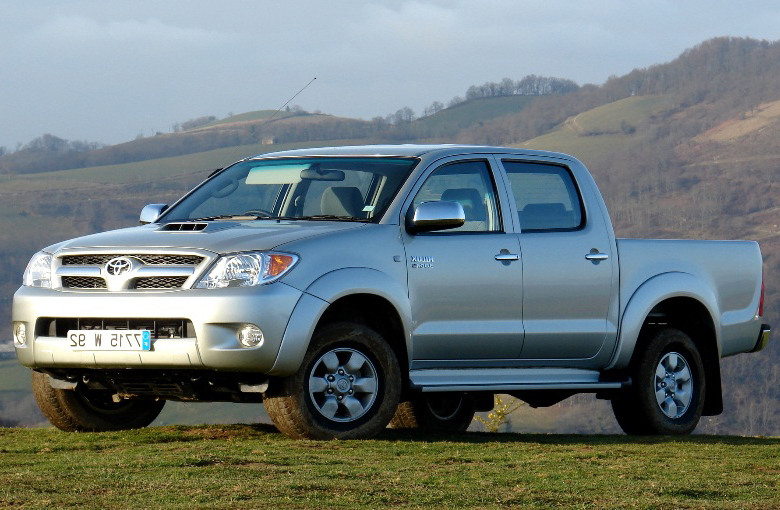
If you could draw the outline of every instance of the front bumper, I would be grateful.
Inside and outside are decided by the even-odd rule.
[[[766,324],[762,324],[760,332],[755,346],[751,352],[757,352],[763,350],[769,342],[771,334],[771,329],[770,325]]]
[[[167,368],[259,372],[269,371],[274,364],[290,317],[303,293],[281,282],[250,288],[193,289],[164,292],[105,292],[101,291],[73,292],[26,287],[20,288],[14,296],[12,318],[14,324],[25,323],[27,339],[24,345],[15,344],[17,356],[21,363],[31,368]],[[73,351],[65,337],[53,336],[38,326],[39,320],[48,318],[157,319],[185,319],[192,322],[195,337],[175,338],[161,338],[154,340],[150,351]],[[236,334],[241,325],[249,323],[259,326],[265,338],[261,346],[250,348],[240,347]]]

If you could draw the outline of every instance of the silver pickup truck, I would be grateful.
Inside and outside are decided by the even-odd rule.
[[[533,406],[550,406],[576,393],[589,392],[610,400],[620,426],[629,434],[682,434],[692,432],[701,417],[723,412],[719,358],[763,349],[770,337],[769,326],[762,323],[764,297],[761,254],[757,243],[615,239],[603,198],[582,163],[564,154],[492,147],[402,145],[329,148],[272,153],[246,159],[218,171],[170,207],[152,203],[141,212],[141,226],[91,235],[50,246],[32,257],[13,302],[13,339],[19,361],[33,369],[33,388],[40,407],[52,424],[66,431],[97,431],[148,426],[168,400],[263,402],[272,421],[286,435],[302,438],[368,438],[388,426],[464,431],[476,412],[492,409],[494,393],[512,394]]]

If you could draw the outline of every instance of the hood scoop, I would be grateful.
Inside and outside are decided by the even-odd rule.
[[[238,222],[212,222],[192,221],[190,222],[174,222],[166,224],[155,230],[158,232],[210,232],[214,232],[233,228],[240,225]]]
[[[181,222],[179,223],[169,223],[162,226],[156,231],[165,231],[172,232],[170,231],[181,232],[191,232],[202,231],[206,229],[210,224],[203,222]]]

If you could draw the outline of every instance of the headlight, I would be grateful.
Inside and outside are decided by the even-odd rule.
[[[273,282],[281,277],[293,267],[300,258],[296,255],[284,253],[264,252],[251,252],[226,255],[219,258],[206,275],[200,279],[194,288],[203,288],[207,289],[231,287],[240,287],[255,286]]]
[[[52,288],[52,255],[44,252],[39,252],[32,257],[25,270],[23,277],[23,285],[33,287]]]

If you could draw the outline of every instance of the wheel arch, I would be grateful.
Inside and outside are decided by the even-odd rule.
[[[639,354],[653,338],[653,332],[660,327],[673,327],[687,334],[697,347],[703,361],[706,383],[704,415],[718,415],[723,409],[720,364],[721,346],[719,324],[715,319],[719,315],[716,297],[708,285],[694,276],[686,273],[665,273],[649,280],[639,287],[629,300],[622,318],[618,346],[610,369],[628,369],[634,364]]]
[[[292,374],[298,370],[310,343],[317,329],[335,322],[351,321],[366,325],[381,335],[388,343],[398,359],[403,381],[408,379],[411,308],[405,288],[386,273],[367,268],[347,268],[334,271],[322,276],[310,285],[294,310],[284,334],[276,361],[268,374],[283,376]]]

